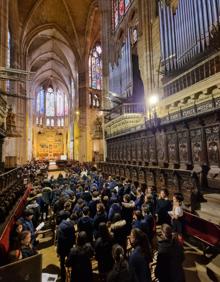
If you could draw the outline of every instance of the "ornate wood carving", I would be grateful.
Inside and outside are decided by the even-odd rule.
[[[125,171],[123,166],[121,166],[120,169],[120,176],[123,177],[125,176]]]
[[[179,156],[180,164],[182,164],[186,165],[188,161],[188,132],[185,130],[186,131],[178,132],[178,140],[179,152]]]
[[[219,144],[220,140],[219,135],[219,125],[214,126],[205,128],[206,138],[207,145],[207,149],[209,165],[212,166],[219,166]]]
[[[130,179],[131,177],[130,169],[127,167],[125,170],[125,174],[126,178]]]
[[[177,136],[176,132],[171,132],[173,133],[168,133],[167,136],[168,155],[168,160],[169,164],[174,165],[176,165],[178,162],[178,153],[177,140]]]
[[[155,178],[153,172],[149,170],[147,170],[146,175],[147,186],[155,186]]]
[[[140,183],[146,183],[146,177],[145,172],[143,168],[140,168],[138,172],[138,178]]]
[[[149,153],[148,146],[148,140],[145,136],[142,140],[143,155],[143,160],[146,164],[147,163],[149,162],[149,158],[148,151]]]
[[[166,139],[165,141],[166,136],[165,136],[164,132],[158,132],[156,135],[156,143],[157,153],[157,157],[159,164],[163,164],[165,161],[165,157],[166,143]]]
[[[163,173],[161,170],[157,170],[156,173],[156,186],[158,191],[161,189],[166,187],[166,183],[164,171]]]
[[[132,181],[138,181],[138,176],[137,169],[133,168],[132,171]]]
[[[199,165],[201,164],[202,156],[202,132],[201,128],[196,128],[198,129],[194,129],[190,130],[191,145],[192,151],[192,156],[193,164],[195,165]]]
[[[156,154],[156,142],[154,134],[153,136],[148,137],[149,151],[149,160],[152,164],[157,163]]]

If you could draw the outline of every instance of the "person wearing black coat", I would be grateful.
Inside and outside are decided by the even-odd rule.
[[[128,262],[125,260],[124,255],[124,249],[119,245],[117,244],[113,246],[112,251],[112,255],[115,262],[114,266],[112,270],[108,275],[107,280],[107,282],[137,282],[137,279],[133,270],[129,266]]]
[[[158,251],[157,262],[155,270],[155,275],[159,280],[159,282],[185,282],[185,278],[183,269],[182,264],[184,260],[184,253],[183,248],[177,240],[172,238],[172,229],[169,225],[165,224],[163,225],[162,226],[162,230],[163,240],[159,241],[158,246]]]
[[[105,207],[102,203],[98,203],[96,209],[97,211],[95,216],[94,219],[93,224],[94,222],[94,235],[96,239],[98,236],[98,232],[99,224],[102,222],[107,222],[107,215],[105,211]]]
[[[64,282],[65,282],[65,276],[66,272],[65,267],[65,260],[68,255],[70,251],[70,250],[74,244],[76,239],[74,225],[74,223],[68,219],[66,220],[62,220],[62,221],[59,225],[57,231],[57,254],[59,255],[60,259],[61,277],[61,281]]]
[[[78,234],[77,243],[77,245],[72,248],[66,262],[66,266],[71,268],[71,282],[92,282],[93,280],[92,273],[92,269],[91,258],[93,254],[93,250],[91,244],[87,242],[87,238],[86,233],[83,231]]]
[[[87,235],[88,241],[91,242],[93,241],[93,220],[89,215],[89,207],[85,206],[83,209],[83,216],[80,218],[79,218],[77,226],[78,226],[78,231],[85,231]]]
[[[98,262],[98,267],[100,278],[104,280],[105,282],[107,273],[112,269],[113,265],[112,251],[113,241],[113,234],[110,233],[106,224],[106,223],[103,222],[99,224],[99,236],[95,243],[95,255],[96,259]]]
[[[133,213],[135,206],[135,202],[130,199],[130,195],[126,194],[125,194],[123,198],[122,206],[122,210],[121,214],[122,220],[123,218],[126,222],[127,235],[131,234],[130,233],[133,219]]]
[[[89,190],[89,187],[85,187],[85,189],[82,195],[82,199],[85,201],[87,202],[85,203],[89,203],[92,199],[92,196]]]
[[[151,282],[151,274],[149,265],[152,261],[152,256],[150,247],[148,239],[145,233],[139,229],[135,228],[131,230],[130,239],[131,244],[134,249],[129,258],[129,265],[130,267],[134,272],[137,278],[137,282]]]
[[[171,219],[168,213],[168,211],[172,210],[172,206],[171,202],[168,198],[169,194],[167,189],[162,189],[160,192],[160,197],[161,198],[157,199],[156,208],[156,212],[157,222],[160,226],[161,225],[165,223],[169,224],[171,223]]]
[[[146,234],[148,238],[150,243],[152,243],[153,238],[155,234],[154,227],[154,219],[149,209],[149,206],[145,204],[143,204],[142,207],[143,219],[141,220],[141,224],[140,229]]]

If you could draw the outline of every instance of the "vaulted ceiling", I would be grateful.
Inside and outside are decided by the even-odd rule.
[[[67,91],[70,90],[70,83],[71,79],[75,79],[77,75],[78,69],[83,64],[91,44],[99,36],[100,30],[100,12],[98,7],[97,0],[17,0],[18,13],[21,29],[21,45],[26,58],[26,68],[34,73],[32,86],[32,91],[47,79],[59,81]]]
[[[84,46],[85,41],[88,30],[91,24],[90,17],[93,12],[95,7],[97,7],[97,1],[93,0],[24,0],[18,0],[18,6],[20,18],[24,32],[24,35],[38,28],[49,24],[53,24],[57,26],[64,33],[71,39],[72,43],[77,49]],[[80,49],[78,52],[82,52]]]

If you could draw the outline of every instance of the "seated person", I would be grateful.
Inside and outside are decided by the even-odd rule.
[[[23,231],[21,234],[21,241],[20,239],[21,245],[21,250],[22,258],[26,258],[34,255],[38,253],[37,252],[33,247],[31,243],[31,232],[29,231]]]

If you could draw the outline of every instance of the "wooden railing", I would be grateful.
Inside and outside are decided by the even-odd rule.
[[[143,104],[144,103],[124,103],[124,104],[117,106],[112,109],[111,109],[109,113],[105,115],[105,121],[108,122],[122,115],[127,114],[132,114],[143,113],[145,112],[145,108]]]
[[[17,183],[18,182],[20,182],[22,174],[22,167],[17,167],[19,168],[16,168],[0,175],[0,191],[1,191]]]

